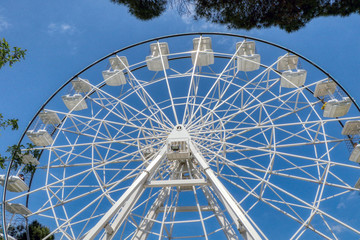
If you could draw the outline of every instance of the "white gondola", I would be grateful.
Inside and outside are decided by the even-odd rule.
[[[21,177],[15,176],[11,176],[8,178],[7,189],[8,190],[12,192],[22,192],[30,190],[24,181],[19,178]],[[3,187],[4,186],[5,180],[5,175],[0,175],[0,183]]]
[[[81,93],[86,93],[90,92],[92,88],[90,82],[89,84],[89,80],[86,79],[82,79],[79,77],[71,81],[72,84],[75,91]]]
[[[336,83],[333,81],[328,81],[326,82],[321,82],[316,85],[314,93],[314,97],[319,97],[329,95],[335,94],[334,93],[336,89]]]
[[[169,54],[169,50],[168,45],[166,42],[162,42],[158,43],[154,43],[150,45],[150,47],[151,55],[146,57],[146,61],[148,69],[151,71],[161,71],[165,69],[169,69],[169,65],[167,55]]]
[[[255,42],[253,41],[246,41],[242,42],[237,42],[236,44],[237,56],[248,55],[248,56],[251,55],[255,54]]]
[[[212,49],[212,42],[210,37],[202,37],[200,43],[200,38],[194,38],[193,41],[193,50],[198,50],[196,49],[203,50]]]
[[[288,70],[295,69],[297,68],[298,60],[298,56],[294,55],[287,55],[285,56],[280,56],[278,59],[277,66],[277,70],[281,71],[284,70]]]
[[[360,178],[359,178],[356,183],[354,187],[355,188],[360,189]]]
[[[49,133],[44,129],[41,129],[36,131],[32,130],[27,131],[26,135],[27,135],[34,145],[39,146],[47,146],[52,144],[53,143],[53,139]]]
[[[160,57],[160,56],[157,57],[147,56],[146,59],[147,66],[150,71],[161,71],[165,69],[169,69],[169,65],[167,57],[165,56]]]
[[[349,110],[351,105],[351,100],[347,97],[345,97],[341,100],[333,99],[328,101],[325,106],[323,114],[324,117],[330,117],[334,118],[335,117],[339,117],[343,116],[348,113]]]
[[[355,146],[350,156],[349,160],[355,162],[360,163],[360,144],[359,144]]]
[[[209,49],[201,51],[197,54],[197,52],[192,52],[191,55],[192,63],[194,66],[196,61],[196,66],[207,66],[213,64],[214,64],[214,55],[213,50]],[[196,55],[199,55],[197,57],[196,59]]]
[[[360,120],[350,120],[345,123],[345,125],[342,130],[341,134],[344,135],[356,135],[360,134]]]
[[[174,140],[168,142],[167,156],[168,160],[183,160],[190,159],[191,157],[191,153],[188,147],[187,141],[186,140],[182,140],[174,141]]]
[[[304,85],[306,79],[307,73],[307,71],[302,69],[298,69],[300,70],[292,71],[293,70],[284,71],[281,76],[281,87],[288,88],[295,88]]]
[[[247,42],[243,41],[244,42],[238,42],[236,45],[237,65],[237,67],[238,71],[242,71],[246,72],[258,70],[260,66],[260,62],[261,58],[259,54],[255,54],[255,43],[256,42],[252,41]]]
[[[49,110],[43,110],[43,111],[39,113],[39,117],[44,124],[48,124],[57,125],[61,124],[61,121],[57,114],[58,113],[47,111]]]
[[[207,66],[213,64],[214,64],[214,54],[212,49],[211,38],[209,37],[202,37],[200,43],[200,38],[194,38],[193,41],[193,50],[194,50],[191,54],[192,64],[198,66]]]
[[[102,72],[102,75],[104,79],[106,84],[109,86],[118,86],[126,84],[126,79],[124,73],[121,71],[117,70],[113,71],[107,70]]]
[[[5,209],[9,212],[13,214],[19,214],[24,216],[29,215],[32,213],[29,209],[22,204],[18,203],[5,203]]]
[[[67,95],[62,96],[62,99],[67,108],[71,111],[79,111],[87,108],[87,106],[86,102],[81,94],[78,94],[70,95],[69,94]]]
[[[26,153],[28,154],[22,154],[21,157],[22,163],[25,164],[39,165],[39,161],[30,153]]]
[[[152,55],[155,56],[159,56],[160,54],[165,56],[169,54],[170,53],[169,50],[168,43],[164,42],[160,42],[158,43],[154,43],[150,44],[150,50]]]
[[[126,57],[124,56],[115,56],[117,57],[113,57],[109,58],[109,61],[112,69],[114,70],[118,70],[120,71],[125,69],[129,67],[128,61]]]
[[[237,67],[238,71],[242,71],[246,72],[258,70],[260,66],[260,63],[261,59],[259,54],[254,54],[252,55],[244,55],[240,57],[237,57]]]

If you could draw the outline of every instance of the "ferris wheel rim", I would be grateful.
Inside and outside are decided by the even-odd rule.
[[[154,41],[171,38],[184,36],[201,35],[216,35],[234,37],[254,40],[282,49],[299,57],[307,62],[312,65],[323,73],[336,83],[344,92],[351,100],[360,113],[360,107],[343,86],[333,77],[326,71],[321,67],[314,62],[302,55],[290,49],[278,44],[265,40],[245,35],[236,34],[220,32],[192,32],[190,33],[183,33],[167,35],[153,38],[138,42],[139,43],[132,44],[108,54],[100,58],[87,66],[74,75],[69,79],[52,94],[44,103],[39,109],[34,116],[27,126],[22,135],[18,143],[20,144],[25,135],[26,132],[34,121],[36,117],[44,108],[56,95],[59,92],[69,84],[73,80],[81,74],[87,70],[91,68],[97,64],[116,54],[135,47],[141,45]]]

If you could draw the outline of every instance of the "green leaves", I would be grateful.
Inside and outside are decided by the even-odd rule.
[[[46,237],[50,234],[51,231],[50,231],[49,227],[46,226],[41,224],[36,220],[35,220],[29,224],[29,239],[31,240],[35,240],[42,239]],[[9,235],[14,237],[19,240],[27,240],[26,228],[24,224],[20,224],[16,226],[9,226],[8,230],[7,231]],[[47,239],[51,240],[55,239],[54,235],[50,235]],[[0,240],[4,238],[0,237]],[[2,233],[2,228],[1,231]]]
[[[126,5],[129,9],[129,12],[137,18],[141,20],[149,20],[159,16],[166,10],[167,2],[167,0],[111,0],[113,3]]]
[[[7,64],[11,67],[15,63],[25,58],[25,54],[27,50],[23,50],[18,47],[13,47],[12,49],[4,37],[0,42],[0,69]],[[7,150],[8,156],[2,156],[0,153],[0,168],[5,169],[7,161],[14,160],[12,165],[12,169],[17,169],[23,163],[22,158],[24,154],[33,154],[35,158],[38,158],[40,153],[39,150],[28,150],[25,152],[21,152],[21,148],[25,147],[22,145],[13,145],[9,146]],[[11,130],[18,130],[19,126],[18,125],[18,119],[4,119],[3,115],[0,112],[0,129],[2,128],[4,130],[9,127],[11,127]],[[32,164],[27,164],[22,171],[25,173],[30,173],[34,172],[36,168]],[[32,149],[34,146],[28,143],[28,149]]]
[[[0,112],[0,127],[4,129],[9,126],[11,126],[12,131],[13,130],[17,130],[18,128],[18,119],[4,119],[3,115]]]
[[[13,47],[12,50],[5,38],[4,37],[1,41],[0,39],[0,69],[8,63],[11,68],[13,64],[21,60],[21,59],[25,59],[25,54],[27,50],[22,50],[22,49],[18,47]]]
[[[13,158],[13,162],[11,168],[15,170],[17,170],[23,162],[23,159],[22,161],[24,155],[31,154],[37,159],[40,157],[40,150],[36,149],[34,149],[35,145],[28,143],[27,144],[27,150],[22,152],[21,149],[25,149],[24,145],[17,145],[17,144],[7,147],[9,148],[5,151],[7,152],[9,156],[1,156],[1,153],[0,156],[0,167],[4,170],[6,166],[6,162],[11,160]],[[34,165],[30,164],[26,164],[22,171],[24,173],[31,173],[35,172],[36,168]]]
[[[150,20],[161,15],[168,8],[176,8],[180,14],[190,14],[195,20],[204,19],[210,22],[224,25],[231,29],[244,29],[249,30],[255,28],[267,28],[277,26],[288,32],[296,31],[303,27],[314,18],[325,16],[347,16],[353,13],[360,13],[360,0],[277,0],[273,1],[257,0],[239,0],[235,1],[225,0],[136,0],[111,0],[111,2],[124,5],[128,7],[130,13],[139,19],[144,20]]]
[[[3,115],[0,112],[0,128],[5,129],[10,126],[12,130],[17,130],[19,126],[18,125],[18,119],[4,119]],[[10,160],[10,157],[6,156],[2,156],[0,153],[0,168],[5,169],[6,165],[5,164],[6,161]],[[17,145],[12,145],[14,146],[9,146],[7,150],[8,153],[12,154],[20,151],[20,147],[17,148]]]
[[[15,63],[25,58],[26,50],[21,50],[21,48],[15,47],[11,48],[7,41],[3,38],[0,42],[0,69],[8,63],[10,67]],[[14,158],[14,162],[11,168],[17,169],[22,162],[21,157],[22,157],[20,148],[24,145],[13,145],[9,146],[6,152],[8,152],[10,156],[2,156],[0,153],[0,166],[3,170],[5,167],[5,162],[11,160],[12,156]],[[4,131],[7,127],[11,127],[11,130],[18,130],[19,126],[18,125],[18,119],[4,119],[3,115],[0,112],[0,126]],[[30,172],[35,170],[34,166],[29,167],[25,166],[26,171]],[[28,155],[30,152],[28,150]]]

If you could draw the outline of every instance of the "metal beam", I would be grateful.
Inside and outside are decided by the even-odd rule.
[[[167,187],[162,190],[157,198],[149,210],[144,218],[141,222],[133,237],[131,238],[134,240],[143,240],[147,239],[148,235],[151,230],[154,223],[154,219],[155,221],[160,211],[159,210],[165,201],[165,199],[169,196],[171,189],[170,187]]]
[[[119,211],[123,207],[126,202],[134,193],[138,193],[139,189],[143,188],[144,184],[147,180],[150,175],[157,169],[166,153],[166,146],[161,149],[159,153],[146,169],[145,169],[133,183],[125,192],[105,214],[93,228],[85,235],[84,240],[90,240],[95,239],[98,234],[108,225],[110,221]],[[115,219],[114,222],[118,220]],[[115,234],[116,232],[112,233]]]
[[[166,208],[166,212],[175,212],[173,211],[180,212],[198,212],[199,210],[199,208],[196,206],[178,206],[176,207],[168,207]],[[200,209],[202,211],[214,211],[214,209],[209,206],[200,206]],[[165,207],[160,207],[158,210],[158,212],[163,212],[165,211]]]
[[[224,213],[220,207],[217,201],[213,195],[209,187],[210,186],[203,186],[201,188],[206,198],[209,205],[208,208],[212,210],[213,211],[215,216],[225,235],[228,240],[238,240],[238,237],[231,223],[229,222]],[[198,171],[193,174],[197,177],[201,176],[200,172]],[[193,162],[191,165],[192,165],[193,168]],[[204,211],[203,209],[200,210]]]
[[[222,211],[214,197],[211,193],[211,192],[207,186],[203,187],[202,188],[202,189],[206,198],[218,221],[223,230],[223,231],[226,236],[228,240],[238,240],[238,237],[233,228],[225,216],[223,211]]]
[[[145,187],[167,187],[190,186],[201,186],[206,185],[208,184],[206,180],[204,179],[175,179],[173,180],[155,180],[151,181],[147,184],[145,184]]]
[[[105,240],[109,240],[113,239],[123,223],[125,221],[134,205],[135,205],[140,197],[144,191],[145,187],[139,187],[139,189],[131,195],[124,205],[115,217],[114,220],[111,224],[109,222],[105,227],[105,232],[102,238],[101,239]]]
[[[203,171],[207,176],[209,182],[222,202],[225,207],[228,211],[233,219],[240,233],[245,240],[258,240],[262,239],[259,234],[255,229],[253,225],[249,220],[249,217],[226,188],[220,181],[216,176],[213,171],[208,164],[205,159],[191,141],[189,141],[189,146],[192,153],[195,159],[196,159]]]

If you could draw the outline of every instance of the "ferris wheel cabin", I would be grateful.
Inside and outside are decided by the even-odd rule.
[[[10,176],[8,179],[7,187],[6,189],[12,192],[21,192],[28,191],[29,189],[26,183],[18,176]],[[5,175],[0,175],[0,183],[3,187],[4,186],[5,180]]]
[[[201,38],[194,38],[193,41],[193,51],[191,54],[192,64],[198,66],[207,66],[213,64],[214,64],[214,54],[212,48],[211,38],[209,37],[205,37]]]
[[[158,43],[154,43],[150,45],[150,49],[151,55],[147,56],[146,58],[146,62],[147,66],[150,71],[161,71],[165,69],[169,69],[169,65],[167,56],[169,53],[169,48],[167,43],[165,42],[160,42]]]

